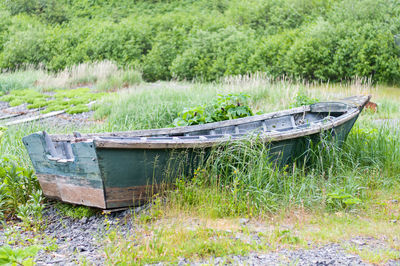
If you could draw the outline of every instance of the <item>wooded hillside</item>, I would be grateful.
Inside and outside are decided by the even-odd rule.
[[[191,79],[199,78],[206,81],[211,81],[223,76],[262,71],[274,76],[285,75],[325,81],[338,81],[356,76],[371,77],[377,82],[400,84],[400,48],[396,46],[395,35],[400,33],[400,2],[395,0],[225,0],[141,1],[119,0],[2,0],[0,7],[0,69],[15,69],[25,64],[42,65],[53,72],[83,62],[108,59],[116,62],[121,66],[141,69],[146,80]]]

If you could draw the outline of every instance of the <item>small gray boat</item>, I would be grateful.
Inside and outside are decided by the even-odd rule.
[[[107,209],[119,208],[141,204],[155,193],[160,184],[171,182],[182,165],[187,169],[193,169],[202,161],[200,153],[207,153],[214,145],[222,144],[256,135],[259,140],[265,142],[274,158],[280,165],[289,163],[305,153],[310,141],[319,138],[322,132],[329,132],[339,144],[345,140],[363,108],[370,101],[371,96],[355,96],[335,102],[322,102],[311,105],[278,112],[207,124],[183,127],[94,134],[50,135],[45,132],[34,133],[23,138],[23,142],[29,154],[44,193],[47,197],[59,199],[66,202]]]

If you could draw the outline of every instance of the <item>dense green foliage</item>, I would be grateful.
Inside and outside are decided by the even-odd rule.
[[[309,79],[338,81],[356,76],[371,76],[374,81],[400,84],[400,49],[395,45],[394,35],[400,33],[400,2],[392,0],[228,0],[209,1],[205,0],[138,1],[72,0],[1,0],[0,8],[0,68],[14,69],[26,63],[37,65],[42,64],[50,70],[60,70],[78,63],[90,61],[112,60],[125,67],[136,67],[142,70],[145,79],[151,81],[170,78],[214,80],[222,76],[262,71],[274,76],[287,75]]]
[[[0,264],[3,265],[22,265],[27,266],[34,265],[34,259],[33,259],[41,248],[40,246],[34,245],[24,248],[17,248],[13,249],[9,246],[8,245],[0,247]]]
[[[196,125],[227,120],[240,118],[254,115],[252,109],[247,105],[248,99],[248,95],[243,93],[232,93],[225,95],[218,95],[216,99],[211,103],[198,106],[191,108],[186,108],[178,114],[178,118],[174,119],[173,126],[181,126]]]
[[[39,188],[39,185],[33,171],[17,165],[17,163],[9,158],[0,158],[0,220],[5,216],[13,215],[17,210],[21,211],[21,217],[29,217],[34,214],[41,215],[41,210],[42,206],[39,206],[42,199],[41,196],[41,192],[37,192]],[[23,205],[28,202],[34,202],[36,205]],[[41,209],[39,213],[31,208]]]

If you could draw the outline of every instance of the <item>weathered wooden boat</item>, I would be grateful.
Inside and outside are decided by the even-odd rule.
[[[334,102],[323,102],[283,111],[232,120],[193,126],[96,134],[49,135],[45,132],[34,133],[23,138],[23,142],[27,149],[43,191],[47,197],[59,199],[66,202],[108,209],[137,205],[148,199],[156,191],[157,185],[167,181],[169,173],[172,178],[178,175],[177,171],[182,165],[193,169],[200,160],[199,151],[206,151],[217,144],[224,143],[254,135],[268,145],[271,153],[280,164],[286,164],[305,152],[311,139],[318,139],[322,132],[329,132],[338,143],[344,141],[370,96],[357,96]]]

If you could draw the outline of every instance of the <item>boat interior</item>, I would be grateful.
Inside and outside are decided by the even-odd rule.
[[[306,128],[313,124],[324,123],[333,120],[349,111],[348,105],[340,103],[335,103],[328,108],[325,102],[324,105],[317,105],[313,106],[307,111],[293,113],[285,115],[278,115],[274,117],[253,121],[241,123],[237,123],[233,125],[214,127],[210,129],[203,129],[165,135],[165,134],[148,137],[134,136],[98,136],[103,140],[126,141],[181,141],[199,140],[199,141],[220,139],[228,137],[239,138],[244,135],[251,133],[259,134],[260,133],[275,133],[284,132],[292,130]],[[54,160],[59,160],[74,161],[74,155],[72,150],[71,141],[52,141],[51,136],[43,131],[46,149],[49,159]],[[80,133],[74,133],[75,137],[81,137]]]

